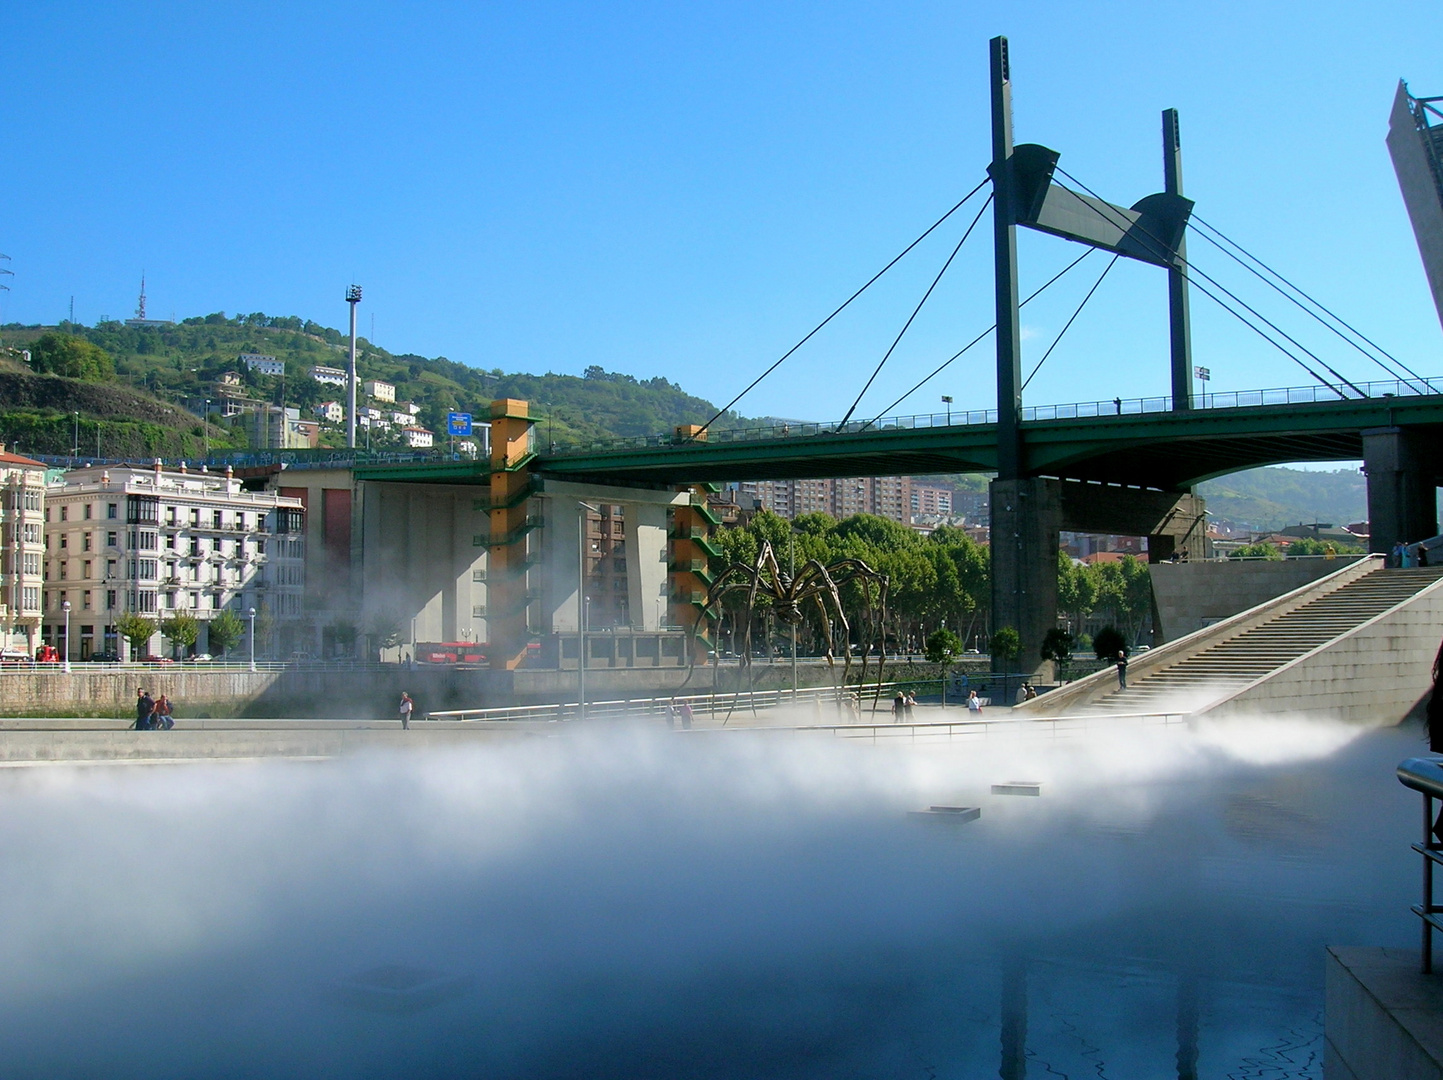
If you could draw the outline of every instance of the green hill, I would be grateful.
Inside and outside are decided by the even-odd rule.
[[[1344,524],[1367,519],[1366,478],[1357,468],[1317,471],[1270,467],[1242,472],[1199,484],[1199,493],[1207,500],[1207,509],[1214,518],[1247,524],[1258,531],[1317,521]]]
[[[116,370],[112,385],[145,395],[147,399],[177,405],[215,397],[216,380],[229,371],[239,374],[247,397],[301,408],[307,416],[312,405],[341,397],[343,388],[315,382],[310,376],[311,366],[345,367],[347,340],[339,331],[294,317],[270,317],[259,313],[231,318],[221,313],[186,319],[172,326],[135,328],[108,321],[92,327],[63,323],[58,327],[0,326],[0,345],[23,350],[54,330],[86,339],[109,354]],[[456,410],[483,416],[490,400],[507,397],[529,400],[534,415],[542,418],[546,438],[561,442],[662,433],[679,424],[706,422],[716,410],[711,403],[687,393],[664,377],[642,380],[590,366],[583,376],[486,371],[444,358],[391,353],[360,338],[357,364],[360,377],[394,383],[398,402],[412,401],[421,407],[417,422],[435,432],[444,431],[446,412]],[[237,358],[241,353],[271,354],[285,363],[285,378],[248,372]],[[243,423],[213,432],[214,446],[243,447],[247,444]],[[91,399],[54,403],[51,421],[79,409],[82,419],[102,419],[91,411]],[[0,396],[0,435],[14,425],[8,399]],[[344,436],[338,428],[323,434],[323,444],[340,445]],[[71,435],[50,439],[56,453],[70,448]],[[736,425],[740,419],[732,413],[718,420],[718,428]],[[46,452],[32,442],[33,452]]]

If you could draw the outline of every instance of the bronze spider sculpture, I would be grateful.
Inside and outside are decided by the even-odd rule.
[[[753,616],[759,594],[770,599],[775,617],[786,626],[801,624],[806,606],[814,604],[822,622],[828,664],[835,668],[833,645],[835,624],[840,624],[845,655],[841,686],[844,691],[851,671],[851,625],[843,609],[842,590],[855,583],[860,586],[867,633],[863,644],[859,686],[867,682],[868,661],[873,639],[878,645],[877,679],[880,684],[885,663],[885,618],[889,579],[859,559],[846,558],[826,566],[816,559],[809,559],[791,576],[781,570],[770,542],[763,540],[754,564],[732,562],[713,582],[706,595],[705,608],[710,613],[728,595],[745,592],[743,645],[739,663],[749,689],[752,685],[751,673]],[[693,629],[694,636],[701,632],[700,619]],[[875,586],[877,605],[872,605]]]

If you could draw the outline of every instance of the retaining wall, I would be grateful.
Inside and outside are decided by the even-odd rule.
[[[1352,555],[1334,558],[1305,558],[1278,560],[1248,559],[1155,564],[1148,567],[1158,615],[1158,642],[1171,642],[1212,624],[1248,610],[1333,573],[1364,556]]]

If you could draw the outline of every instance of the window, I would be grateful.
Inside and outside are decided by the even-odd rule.
[[[236,529],[240,531],[246,531],[246,519],[244,513],[237,513],[236,518]]]
[[[166,508],[166,524],[173,527],[177,525],[177,509],[174,505]]]
[[[23,590],[23,607],[28,610],[39,610],[39,589],[35,587],[25,587]]]
[[[59,508],[59,521],[63,522],[68,520],[68,506],[62,504]]]
[[[156,496],[127,495],[127,524],[159,524],[159,500]]]
[[[201,556],[201,551],[200,542],[198,538],[193,537],[190,539],[189,554],[192,556]]]
[[[192,508],[190,514],[192,527],[199,527],[200,523],[200,512],[199,508]]]
[[[212,511],[212,518],[213,528],[216,530],[220,530],[223,526],[223,516],[222,511],[217,509]]]
[[[106,559],[106,574],[107,578],[114,578],[117,574],[117,560],[113,559]]]
[[[41,509],[41,494],[37,491],[26,491],[24,495],[24,508],[27,510],[33,510],[37,511]]]
[[[484,618],[486,615],[486,605],[473,605],[473,618]]]
[[[118,504],[112,503],[107,505],[107,519],[116,519],[117,517]]]
[[[138,576],[140,580],[156,580],[158,575],[158,564],[156,559],[139,559]]]
[[[59,534],[58,547],[63,550],[68,548],[68,534],[64,533]]]
[[[92,564],[91,560],[85,560],[83,563],[83,572],[82,577],[87,580],[91,578],[92,574]]]
[[[63,559],[58,561],[59,572],[58,576],[60,580],[66,580],[67,577],[68,561]]]
[[[88,610],[92,608],[92,592],[89,590],[85,590],[82,595],[82,608]]]
[[[23,557],[23,573],[28,574],[40,574],[40,557],[38,553],[25,553]]]
[[[112,610],[117,607],[117,591],[112,589],[106,591],[106,608]]]
[[[107,547],[113,548],[118,547],[118,532],[110,531],[106,533],[107,539]]]
[[[26,543],[38,544],[40,541],[40,528],[39,524],[33,523],[28,523],[24,525],[24,539]]]
[[[614,559],[613,566],[614,571],[624,573],[626,570],[626,562],[624,558]]]
[[[88,503],[83,506],[83,520],[89,520],[92,518],[92,505]]]
[[[199,609],[200,605],[200,595],[197,591],[190,594],[190,606],[194,609]]]

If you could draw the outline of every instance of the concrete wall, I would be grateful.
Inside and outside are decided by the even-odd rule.
[[[1443,976],[1420,974],[1418,952],[1411,950],[1354,947],[1327,949],[1325,965],[1325,1021],[1324,1076],[1329,1080],[1443,1080]]]
[[[1209,717],[1244,715],[1331,717],[1349,722],[1388,725],[1399,723],[1431,688],[1431,670],[1443,631],[1443,580],[1439,580],[1403,604],[1364,623],[1339,639],[1294,661],[1208,710]]]
[[[1312,558],[1281,560],[1235,560],[1153,564],[1149,568],[1158,617],[1157,644],[1172,641],[1285,594],[1337,571],[1344,564],[1356,561],[1362,556],[1341,556],[1336,559]]]
[[[1379,566],[1380,559],[1364,558],[1343,565],[1327,577],[1305,585],[1258,607],[1241,613],[1155,649],[1129,657],[1129,676],[1134,679],[1203,651],[1219,641],[1271,619],[1336,589]],[[1116,688],[1116,677],[1112,666],[1013,709],[1020,715],[1054,716],[1082,708]]]

